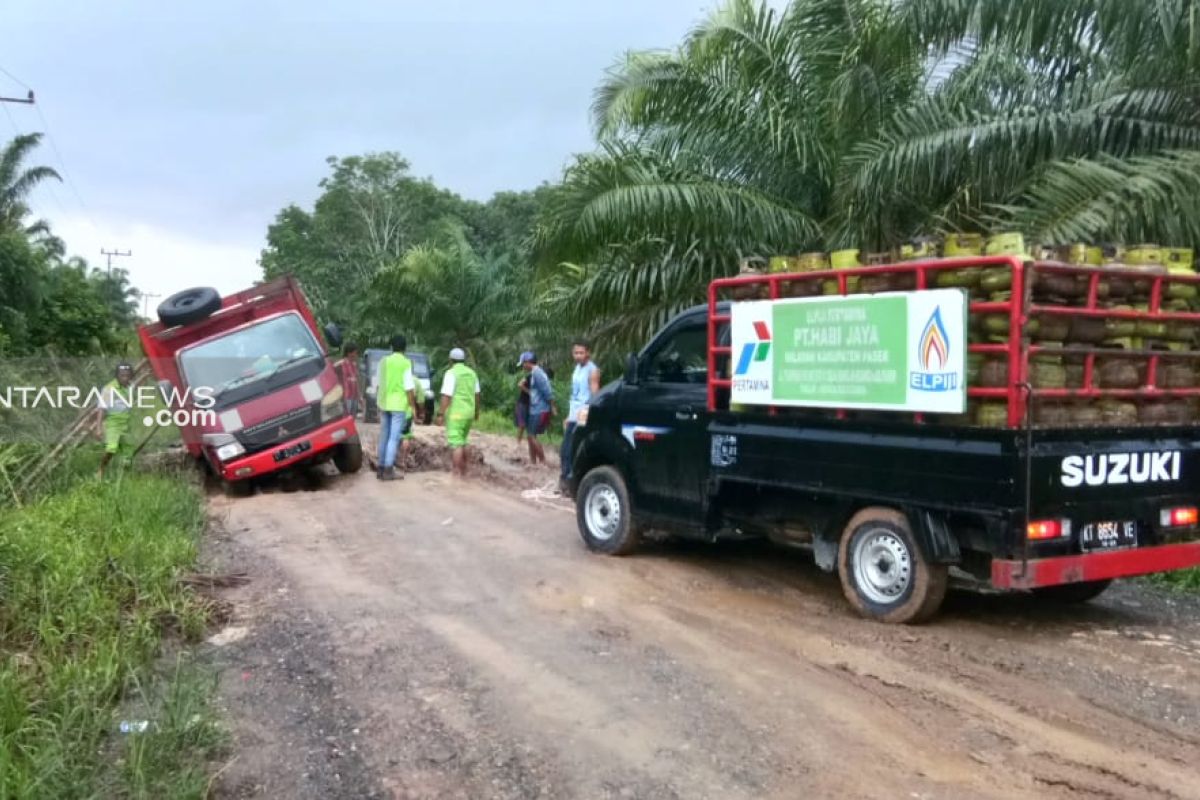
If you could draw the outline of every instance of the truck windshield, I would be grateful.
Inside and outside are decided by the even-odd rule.
[[[410,356],[414,377],[418,379],[426,379],[430,378],[430,371],[428,359],[426,355],[421,353],[413,353]]]
[[[231,389],[264,380],[291,365],[319,358],[321,351],[310,330],[297,314],[286,314],[233,332],[183,351],[180,356],[181,367],[189,387],[210,387],[217,397]]]

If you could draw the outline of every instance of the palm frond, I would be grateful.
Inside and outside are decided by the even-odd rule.
[[[1106,156],[1057,162],[1049,165],[1036,177],[1014,205],[997,208],[994,224],[1012,226],[1028,232],[1038,240],[1050,243],[1105,240],[1128,241],[1200,242],[1200,217],[1195,213],[1200,207],[1200,151],[1173,151],[1129,159]]]

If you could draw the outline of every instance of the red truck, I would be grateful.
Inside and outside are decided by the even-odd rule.
[[[249,493],[253,478],[302,465],[332,460],[341,473],[354,473],[362,466],[362,448],[353,418],[347,413],[340,373],[325,350],[317,323],[296,280],[288,275],[223,298],[212,288],[193,288],[172,295],[158,307],[159,322],[139,326],[141,345],[166,396],[188,452],[221,479],[230,494]],[[340,345],[340,332],[331,324],[323,336],[334,347]]]

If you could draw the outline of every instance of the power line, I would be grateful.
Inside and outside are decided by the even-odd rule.
[[[131,250],[119,251],[121,250],[107,250],[103,248],[101,250],[101,254],[107,257],[107,270],[109,275],[111,276],[112,270],[112,259],[115,257],[129,257],[132,255]]]
[[[56,140],[51,131],[47,121],[39,105],[34,105],[51,147],[63,170],[64,179],[84,213],[89,220],[95,226],[90,217],[90,212],[87,205],[78,191],[73,180],[72,180],[65,161],[58,147]]]
[[[68,213],[64,205],[58,197],[51,184],[47,182],[43,184],[50,196],[54,204],[64,216]],[[16,122],[8,108],[2,103],[0,103],[0,109],[3,109],[15,134],[19,137],[23,135],[23,132]]]
[[[5,75],[25,89],[32,92],[32,88],[0,65],[0,73]]]
[[[31,89],[25,98],[8,97],[0,96],[0,102],[34,105],[35,101],[34,93]]]
[[[163,295],[156,293],[139,292],[143,301],[143,318],[149,319],[148,310],[148,306],[151,299],[157,299]]]
[[[27,84],[0,65],[0,73],[6,76],[28,91],[28,100],[13,100],[12,102],[26,103],[32,106],[37,113],[47,140],[61,168],[62,178],[74,196],[85,216],[93,228],[97,227],[91,217],[90,210],[78,190],[55,138],[41,107],[41,103],[35,102],[34,90]],[[65,207],[59,205],[61,210],[66,213]],[[16,126],[14,121],[14,130]]]

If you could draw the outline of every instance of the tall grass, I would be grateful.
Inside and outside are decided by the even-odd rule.
[[[1181,591],[1200,593],[1200,568],[1193,568],[1166,573],[1150,576],[1150,580],[1155,584]]]
[[[129,473],[117,480],[76,479],[74,483],[24,508],[0,512],[0,739],[0,798],[142,797],[203,795],[203,760],[214,739],[205,713],[188,711],[189,734],[171,714],[173,708],[201,709],[208,693],[181,675],[156,683],[148,670],[158,655],[164,628],[176,630],[186,638],[200,635],[206,623],[200,603],[175,578],[194,561],[204,518],[198,488],[168,477]],[[148,732],[128,737],[116,734],[115,708],[132,700],[160,718]]]

